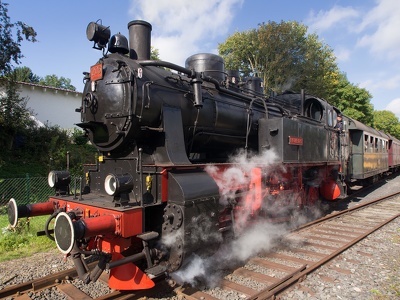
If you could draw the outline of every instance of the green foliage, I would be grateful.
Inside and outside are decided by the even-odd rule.
[[[75,130],[72,137],[67,131],[55,126],[46,126],[42,127],[32,127],[19,130],[10,150],[0,152],[0,178],[4,178],[25,177],[27,173],[32,177],[39,176],[46,176],[50,170],[65,170],[67,167],[67,154],[69,154],[69,167],[72,175],[81,175],[83,171],[83,163],[93,163],[95,157],[96,149],[95,147],[85,142],[85,137],[82,137],[84,131]],[[79,144],[75,142],[79,139]]]
[[[29,67],[23,66],[25,67],[18,67],[11,71],[7,76],[14,81],[31,83],[59,88],[67,89],[75,91],[77,89],[71,84],[71,80],[63,77],[58,77],[55,75],[48,75],[42,78],[32,72],[32,71]]]
[[[152,46],[151,45],[151,50],[150,59],[153,60],[160,60],[159,54],[159,50],[155,48]]]
[[[389,134],[397,138],[398,139],[400,139],[400,123],[398,118],[393,112],[384,110],[382,111],[374,111],[374,120],[373,127],[384,132]]]
[[[261,60],[259,52],[260,52],[259,41],[257,33],[258,32],[254,29],[243,32],[235,32],[232,36],[228,37],[226,41],[218,46],[219,52],[224,58],[225,64],[226,69],[238,70],[245,76],[253,75],[256,76],[261,76],[259,68],[261,64],[260,60]]]
[[[69,157],[70,165],[69,170],[72,176],[82,176],[83,172],[83,164],[91,163],[95,163],[95,159],[97,154],[97,150],[94,146],[90,144],[81,145],[71,144],[67,144],[67,151],[69,152],[70,158]],[[65,157],[65,153],[62,153],[64,156]]]
[[[35,42],[36,40],[36,33],[33,28],[24,23],[20,21],[14,23],[10,23],[10,19],[8,15],[8,4],[0,1],[0,68],[0,76],[3,76],[8,73],[12,70],[12,62],[19,64],[20,60],[23,56],[20,49],[21,43],[24,39],[28,41]],[[15,32],[16,37],[12,36]]]
[[[32,83],[36,84],[39,83],[40,79],[40,77],[34,74],[30,68],[23,66],[25,67],[18,67],[16,68],[11,72],[13,77],[15,81],[22,82]]]
[[[35,253],[49,250],[55,247],[54,241],[51,240],[44,236],[36,237],[36,232],[44,230],[44,225],[48,217],[48,216],[37,217],[29,219],[23,219],[19,220],[19,225],[14,229],[8,226],[7,215],[0,215],[0,223],[1,227],[0,238],[0,261],[4,261],[21,257],[27,257]]]
[[[27,109],[26,104],[27,99],[19,96],[16,85],[13,81],[3,80],[1,84],[5,90],[5,93],[0,95],[0,128],[2,133],[0,136],[0,144],[2,151],[11,151],[13,144],[13,142],[16,138],[17,134],[19,130],[23,130],[27,128],[35,126],[33,121],[30,117],[30,111]]]
[[[352,84],[348,81],[347,77],[344,73],[340,73],[338,79],[333,89],[330,94],[327,98],[330,103],[335,106],[339,108],[344,114],[361,122],[369,126],[373,126],[373,107],[370,101],[371,101],[372,95],[365,89]]]
[[[315,34],[307,35],[307,26],[294,21],[277,23],[271,22],[259,24],[257,29],[234,33],[223,43],[218,46],[220,55],[225,59],[227,69],[239,70],[245,76],[251,75],[263,78],[265,91],[272,90],[279,93],[289,89],[297,91],[304,88],[308,93],[326,97],[331,89],[338,70],[335,57],[331,48],[319,40]]]
[[[54,74],[50,75],[46,75],[44,78],[40,79],[39,83],[38,84],[42,85],[47,86],[65,89],[71,90],[75,91],[77,89],[71,84],[71,80],[63,77],[58,77]]]
[[[84,131],[80,130],[81,129],[74,128],[71,134],[72,136],[72,141],[77,145],[85,145],[88,143],[89,139],[87,135],[85,135]]]

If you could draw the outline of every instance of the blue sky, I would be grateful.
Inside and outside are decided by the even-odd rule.
[[[138,18],[152,23],[152,45],[159,50],[161,59],[180,65],[184,65],[185,59],[192,54],[203,52],[217,53],[218,43],[224,42],[228,36],[236,31],[243,31],[257,27],[257,24],[271,20],[276,22],[293,20],[301,22],[309,27],[310,32],[314,33],[334,50],[340,70],[347,74],[349,81],[366,89],[373,95],[372,102],[375,110],[389,110],[400,116],[400,0],[279,0],[204,0],[200,1],[180,0],[120,0],[116,1],[88,0],[79,1],[23,0],[7,0],[11,22],[22,21],[33,27],[38,34],[38,43],[23,42],[22,47],[23,58],[20,65],[30,67],[34,73],[42,77],[53,74],[71,79],[73,85],[79,90],[83,89],[82,72],[88,71],[101,55],[99,51],[92,49],[92,43],[86,39],[86,27],[89,22],[101,19],[103,24],[109,26],[112,34],[120,32],[128,37],[127,23]]]

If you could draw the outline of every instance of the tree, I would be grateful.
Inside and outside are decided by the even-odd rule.
[[[344,114],[361,122],[369,126],[373,126],[374,115],[373,114],[373,106],[371,103],[372,96],[366,89],[362,88],[350,83],[347,78],[346,74],[340,73],[337,81],[328,97],[330,103],[340,109]]]
[[[374,120],[373,124],[375,129],[382,131],[395,137],[400,140],[400,124],[399,120],[393,112],[385,110],[381,110],[383,111],[374,111],[373,116],[374,114]]]
[[[150,59],[153,60],[160,60],[159,55],[159,51],[158,49],[153,47],[154,46],[151,46],[151,50]]]
[[[71,84],[71,80],[63,77],[58,77],[54,74],[50,75],[47,75],[38,82],[38,84],[47,86],[65,89],[71,90],[75,91],[77,89]]]
[[[8,15],[7,3],[0,1],[0,77],[2,77],[0,83],[3,89],[0,98],[0,126],[2,133],[0,139],[2,148],[6,151],[11,149],[18,130],[26,128],[28,126],[34,126],[30,117],[30,113],[26,106],[26,99],[19,97],[15,83],[16,74],[12,73],[13,63],[18,64],[23,56],[20,49],[21,43],[24,39],[32,42],[36,42],[36,33],[33,28],[22,22],[10,23],[10,19]],[[16,38],[13,37],[13,31],[15,32]],[[5,153],[3,151],[0,155]]]
[[[25,66],[23,67],[18,67],[13,70],[12,73],[14,73],[14,77],[16,81],[22,82],[33,83],[38,84],[41,78],[37,75],[33,73],[31,69]]]
[[[277,23],[271,22],[259,24],[258,28],[242,32],[236,32],[223,43],[218,46],[220,55],[225,59],[226,68],[240,71],[243,76],[257,76],[263,79],[265,91],[271,90],[279,93],[289,89],[297,91],[304,89],[309,93],[325,98],[329,95],[338,73],[338,69],[333,51],[329,46],[318,40],[318,36],[314,34],[307,35],[307,26],[294,21]]]
[[[20,49],[21,43],[24,39],[32,42],[36,42],[36,36],[37,34],[33,28],[24,23],[20,21],[14,23],[10,23],[10,19],[8,15],[7,3],[0,1],[0,76],[7,74],[12,70],[12,62],[19,64],[20,60],[23,56]],[[13,30],[16,30],[16,39],[14,39],[13,34]]]
[[[17,133],[19,130],[23,130],[29,127],[33,127],[35,126],[34,122],[31,117],[31,112],[27,109],[26,104],[27,99],[20,97],[14,80],[3,80],[2,85],[5,91],[0,98],[0,127],[2,130],[2,134],[0,135],[1,147],[4,151],[11,150]]]

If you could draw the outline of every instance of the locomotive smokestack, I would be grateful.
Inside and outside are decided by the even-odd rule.
[[[151,51],[151,35],[152,25],[145,21],[139,20],[135,20],[128,23],[129,34],[129,38],[130,58],[138,60],[149,60]]]

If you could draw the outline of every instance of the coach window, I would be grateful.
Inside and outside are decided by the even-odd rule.
[[[373,153],[374,151],[374,137],[371,136],[370,138],[370,142],[369,145],[370,151],[369,152]]]
[[[368,152],[368,143],[369,137],[368,135],[364,135],[364,152]]]

